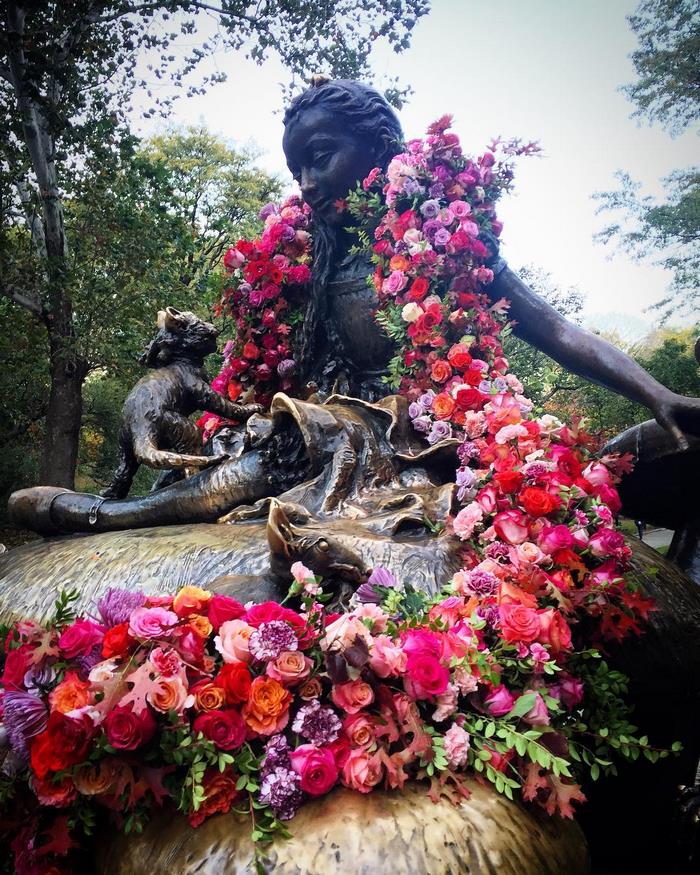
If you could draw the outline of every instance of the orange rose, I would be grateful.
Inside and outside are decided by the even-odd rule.
[[[305,701],[309,701],[320,696],[322,692],[322,685],[320,680],[316,677],[310,679],[299,688],[298,693],[299,697]]]
[[[162,713],[166,713],[170,711],[174,711],[181,713],[188,704],[188,692],[180,677],[163,677],[152,690],[148,692],[146,699],[154,708]]]
[[[453,372],[452,367],[445,360],[438,360],[433,363],[431,370],[431,376],[434,381],[438,383],[444,383],[452,376]]]
[[[52,711],[57,711],[64,714],[92,703],[90,692],[91,683],[85,681],[81,681],[76,672],[67,672],[63,680],[49,695],[49,703]]]
[[[181,588],[173,600],[173,609],[179,617],[185,617],[195,613],[201,613],[202,609],[212,596],[212,593],[197,586],[186,586]]]
[[[264,677],[256,677],[251,686],[250,697],[242,712],[245,721],[249,728],[260,735],[272,735],[281,731],[287,724],[289,717],[289,706],[292,700],[291,694],[275,679]]]
[[[199,614],[194,614],[188,618],[188,623],[196,635],[204,639],[208,638],[211,634],[213,630],[211,622],[205,617]]]
[[[213,814],[228,812],[240,793],[236,788],[237,776],[231,769],[227,769],[223,774],[214,769],[209,769],[205,774],[203,782],[205,797],[199,808],[188,815],[191,826],[197,827]]]
[[[206,712],[220,708],[224,705],[226,697],[223,688],[212,683],[207,682],[192,691],[195,693],[195,708],[201,712]]]
[[[73,779],[78,792],[84,795],[103,795],[110,792],[118,780],[120,769],[117,760],[106,759],[92,766],[84,766],[78,769]]]
[[[408,259],[401,255],[394,255],[389,262],[389,266],[391,271],[406,271],[410,268],[410,263]]]
[[[432,409],[438,419],[449,419],[455,408],[455,401],[450,395],[445,392],[440,392],[433,400]]]

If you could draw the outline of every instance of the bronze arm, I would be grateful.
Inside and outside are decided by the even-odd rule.
[[[627,354],[602,338],[570,322],[534,292],[508,267],[503,267],[488,288],[489,296],[494,300],[504,297],[511,302],[510,316],[516,321],[514,333],[520,338],[540,349],[569,370],[595,383],[599,384],[649,408],[659,423],[670,431],[683,449],[688,446],[682,430],[700,434],[700,400],[677,395],[659,383]]]

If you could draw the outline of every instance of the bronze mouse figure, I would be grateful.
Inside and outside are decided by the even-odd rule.
[[[219,332],[213,325],[200,319],[194,314],[168,307],[158,313],[158,332],[139,361],[153,370],[137,383],[127,397],[122,410],[122,421],[119,436],[119,461],[110,485],[102,495],[109,499],[120,499],[127,496],[136,472],[141,464],[160,469],[204,468],[220,462],[225,456],[203,455],[200,430],[188,417],[197,410],[207,410],[242,422],[263,409],[258,405],[242,405],[231,402],[213,390],[203,369],[204,359],[216,350],[216,342]]]

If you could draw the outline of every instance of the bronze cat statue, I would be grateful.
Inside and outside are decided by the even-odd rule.
[[[188,416],[198,410],[207,410],[225,417],[243,421],[262,409],[257,405],[241,405],[233,403],[212,390],[203,368],[204,359],[216,350],[216,342],[219,332],[212,324],[201,320],[195,314],[168,307],[158,314],[158,331],[140,362],[153,369],[136,384],[127,397],[122,410],[122,422],[119,435],[119,461],[110,485],[102,495],[109,499],[120,499],[127,496],[134,477],[140,465],[163,469],[206,468],[226,457],[203,455],[201,433]]]

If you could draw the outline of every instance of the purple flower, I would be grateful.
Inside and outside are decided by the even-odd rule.
[[[280,820],[290,820],[295,814],[301,804],[302,796],[300,785],[301,777],[289,768],[276,768],[263,778],[259,793],[259,801],[265,805],[269,805]]]
[[[420,416],[413,420],[413,428],[420,433],[427,434],[430,430],[432,424],[432,420],[427,416]]]
[[[500,618],[498,607],[494,606],[487,607],[482,605],[477,608],[476,613],[481,619],[483,619],[488,626],[495,627],[498,625]]]
[[[437,182],[429,187],[428,192],[432,198],[436,198],[438,199],[444,196],[444,186],[441,182]]]
[[[276,204],[272,202],[268,202],[260,211],[259,214],[260,219],[264,221],[269,216],[278,212],[278,208]]]
[[[56,677],[56,670],[50,666],[44,666],[34,665],[25,674],[23,680],[23,684],[27,692],[32,693],[40,693],[41,688],[45,688],[52,684]]]
[[[408,409],[409,417],[412,419],[416,419],[424,412],[424,408],[417,402],[411,402]]]
[[[440,209],[440,205],[438,200],[427,200],[420,206],[420,211],[424,218],[429,220],[434,219],[439,215]]]
[[[296,368],[296,362],[292,359],[283,359],[277,366],[277,372],[280,378],[284,379],[292,375]]]
[[[442,229],[442,224],[439,220],[435,219],[430,219],[424,223],[423,228],[423,232],[425,236],[432,240],[434,236],[438,231]]]
[[[83,674],[88,675],[94,666],[103,660],[101,643],[94,647],[88,654],[78,657],[77,661]]]
[[[432,390],[428,390],[418,398],[418,402],[426,411],[430,411],[435,397],[436,397],[436,393]]]
[[[498,588],[499,582],[495,575],[490,572],[483,570],[473,570],[467,574],[468,579],[464,587],[472,593],[481,597],[494,595]]]
[[[369,577],[367,582],[370,584],[391,588],[395,588],[397,584],[395,576],[386,568],[381,566],[377,566],[373,570]]]
[[[275,659],[282,653],[288,651],[296,651],[298,647],[298,640],[291,626],[283,620],[272,620],[261,624],[250,636],[249,643],[249,650],[254,659],[261,661],[267,661]]]
[[[503,378],[499,377],[493,381],[493,386],[500,392],[504,392],[508,387],[507,382]]]
[[[299,733],[307,739],[310,743],[318,745],[328,745],[336,740],[342,727],[342,723],[334,711],[329,707],[320,705],[319,700],[313,700],[299,709],[292,725],[292,730]]]
[[[416,180],[412,179],[407,179],[404,185],[403,190],[404,194],[409,195],[413,195],[423,193],[424,189]]]
[[[285,242],[290,242],[294,240],[296,236],[295,228],[291,225],[285,224],[282,231],[281,236],[281,240]]]
[[[434,244],[437,246],[446,246],[449,242],[451,238],[450,232],[445,228],[441,228],[435,233],[434,240]]]
[[[542,463],[533,462],[528,465],[526,473],[526,477],[529,479],[536,479],[545,475],[549,472],[548,466]]]
[[[464,441],[458,448],[458,456],[463,465],[467,465],[473,459],[478,459],[480,455],[480,451],[477,445],[471,441]]]
[[[482,380],[479,385],[478,388],[479,391],[485,394],[489,394],[491,389],[491,382],[487,380]]]
[[[271,737],[265,746],[265,754],[262,763],[262,772],[264,776],[279,768],[291,769],[290,746],[288,741],[284,735],[279,734]]]
[[[509,549],[507,544],[496,541],[487,546],[484,551],[485,556],[496,561],[501,558],[509,558]]]
[[[224,346],[222,354],[224,359],[226,359],[230,357],[233,351],[234,347],[234,341],[229,339]]]
[[[468,467],[460,467],[456,473],[456,484],[461,487],[469,487],[473,486],[477,479],[473,470]]]
[[[98,610],[105,625],[111,627],[129,620],[132,611],[144,605],[146,601],[146,595],[139,591],[129,591],[117,588],[110,588],[97,603]]]
[[[361,604],[374,604],[378,605],[382,603],[383,599],[383,595],[373,586],[367,582],[361,584],[356,590],[354,594],[354,600]]]
[[[46,706],[42,700],[32,694],[19,691],[6,690],[3,699],[3,719],[11,745],[17,754],[23,758],[27,758],[29,754],[28,745],[28,740],[42,732],[46,727],[48,719],[48,714]]]
[[[432,445],[437,443],[441,440],[448,439],[451,435],[451,426],[445,421],[440,420],[433,423],[431,431],[427,438],[428,442]]]

